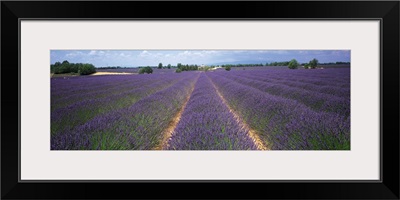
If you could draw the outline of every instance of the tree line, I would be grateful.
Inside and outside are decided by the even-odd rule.
[[[224,68],[229,67],[253,67],[272,66],[291,66],[291,68],[297,68],[294,66],[302,65],[306,67],[307,68],[312,68],[312,69],[316,68],[317,65],[335,65],[346,64],[350,64],[350,62],[335,62],[323,63],[319,63],[317,59],[314,58],[314,59],[307,63],[298,63],[297,60],[293,59],[290,61],[273,62],[262,64],[263,63],[257,64],[225,64],[220,66]]]
[[[303,65],[305,69],[310,69],[308,68],[314,69],[316,68],[318,64],[318,60],[314,58],[310,61],[308,62],[310,63],[303,63]],[[291,69],[297,69],[299,65],[298,61],[296,59],[292,59],[288,64],[288,68]]]
[[[320,65],[339,65],[346,64],[350,64],[350,62],[330,62],[328,63],[317,63]]]
[[[59,62],[50,65],[51,73],[57,74],[70,73],[77,73],[81,75],[88,75],[96,72],[96,69],[94,65],[93,64],[85,63],[70,63],[66,60],[61,63]]]
[[[211,68],[220,67],[224,68],[226,71],[230,71],[232,67],[249,67],[272,66],[288,66],[289,69],[296,69],[301,65],[303,65],[305,69],[309,69],[309,68],[313,69],[317,68],[317,65],[327,65],[350,64],[350,62],[337,62],[323,63],[319,63],[317,59],[315,58],[306,63],[301,64],[295,59],[288,61],[274,62],[262,64],[263,63],[257,64],[234,64],[212,65],[206,66],[192,65],[179,63],[178,62],[176,66],[172,66],[171,64],[166,65],[166,66],[161,63],[158,64],[158,66],[145,66],[147,67],[140,66],[139,74],[148,73],[152,73],[153,69],[151,68],[166,69],[177,68],[175,72],[179,73],[183,71],[192,71],[196,70],[207,71],[211,69]]]

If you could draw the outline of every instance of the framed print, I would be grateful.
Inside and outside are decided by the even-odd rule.
[[[349,199],[355,198],[399,199],[399,58],[399,2],[341,2],[278,2],[268,1],[246,2],[145,2],[133,1],[111,2],[102,1],[82,2],[22,2],[2,1],[2,119],[1,194],[3,199],[162,198],[241,198],[282,199],[312,198]],[[18,84],[11,84],[17,80],[7,74],[18,74]],[[189,193],[170,192],[178,187]],[[165,8],[165,12],[156,12],[155,7]],[[160,192],[147,193],[146,188]],[[228,186],[233,193],[223,191]]]

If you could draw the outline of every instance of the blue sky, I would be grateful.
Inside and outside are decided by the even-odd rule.
[[[245,64],[273,62],[288,61],[294,58],[301,63],[308,62],[314,58],[318,59],[320,63],[341,61],[342,62],[350,62],[350,50],[165,50],[161,51],[149,50],[51,50],[50,55],[50,60],[52,64],[66,60],[72,63],[93,63],[96,67],[115,66],[129,67],[144,66],[155,66],[159,63],[175,65],[178,63],[187,64],[226,64],[230,63],[235,64],[241,63]]]

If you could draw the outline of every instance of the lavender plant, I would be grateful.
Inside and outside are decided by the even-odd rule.
[[[247,129],[235,119],[233,114],[229,110],[227,106],[218,95],[213,85],[203,72],[196,84],[193,92],[177,126],[172,136],[169,141],[167,149],[172,150],[253,150],[257,149],[251,138],[249,137]]]
[[[273,95],[229,79],[215,73],[207,74],[219,89],[228,102],[230,106],[242,116],[246,123],[258,132],[263,139],[268,143],[272,144],[272,149],[299,150],[316,149],[320,150],[335,149],[350,149],[350,118],[340,114],[313,110],[303,104],[298,103],[298,101]]]

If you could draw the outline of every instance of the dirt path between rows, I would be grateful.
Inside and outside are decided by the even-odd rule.
[[[198,79],[201,76],[197,76],[197,77],[192,86],[190,90],[189,94],[185,100],[182,107],[170,122],[168,127],[166,128],[162,134],[163,136],[163,138],[160,144],[161,145],[156,146],[153,150],[166,150],[168,146],[168,143],[170,139],[172,136],[173,132],[175,129],[181,118],[181,116],[191,96],[193,92]]]
[[[246,129],[248,130],[249,137],[250,137],[256,146],[258,150],[270,150],[267,147],[260,138],[255,130],[249,127],[234,110],[233,111],[227,102],[213,82],[212,79],[207,76],[207,77],[210,81],[215,89],[218,95],[222,100],[229,110],[233,115],[237,123],[242,126]]]

